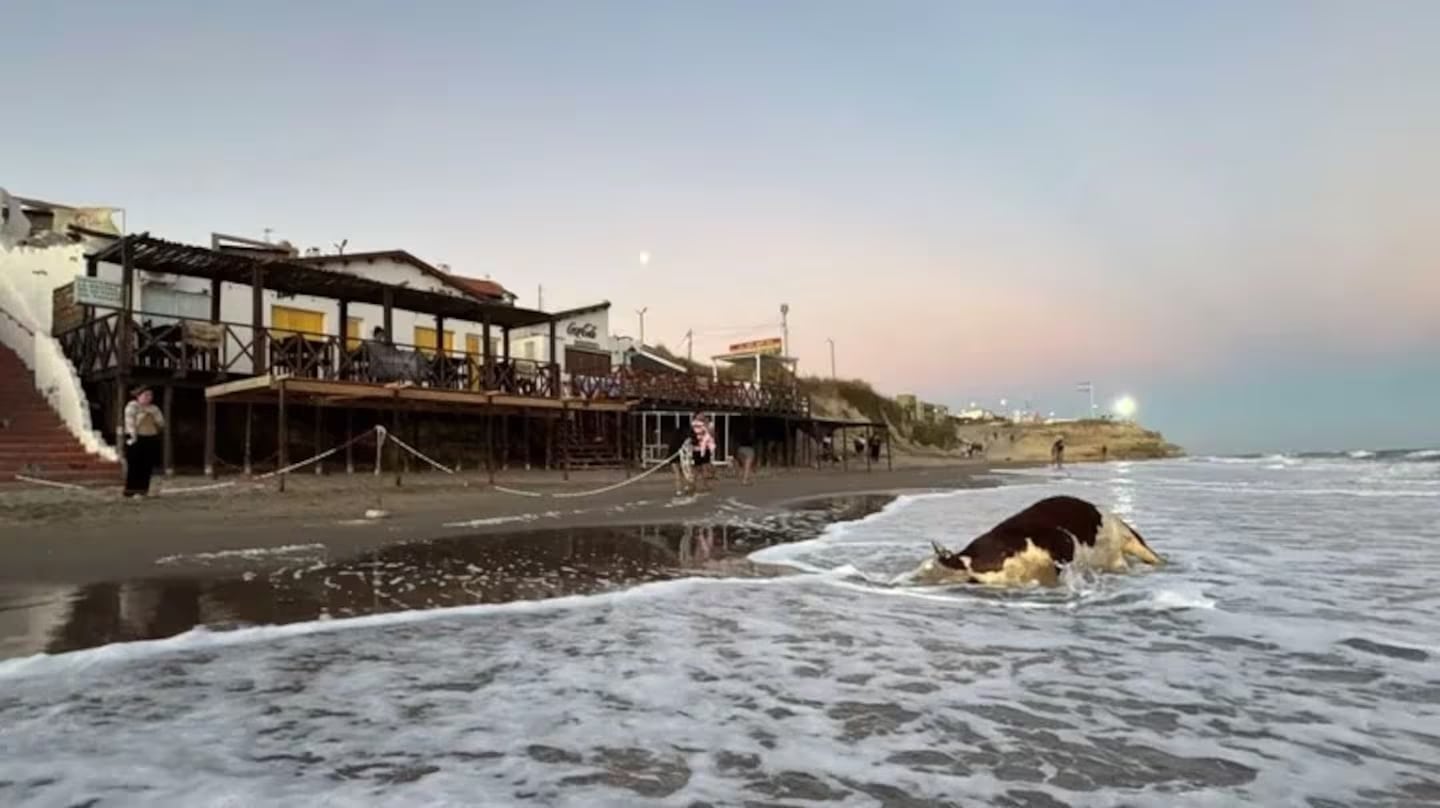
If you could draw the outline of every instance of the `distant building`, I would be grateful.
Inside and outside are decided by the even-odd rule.
[[[901,394],[896,396],[896,403],[905,416],[916,423],[941,423],[949,418],[949,408],[945,405],[931,403],[922,401],[914,394]]]

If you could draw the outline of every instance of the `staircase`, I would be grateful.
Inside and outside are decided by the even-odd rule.
[[[20,474],[48,480],[73,483],[119,483],[121,466],[86,452],[36,389],[33,374],[8,347],[0,346],[0,407],[0,486],[16,483],[15,475]]]
[[[577,423],[563,418],[560,422],[560,434],[559,439],[564,448],[564,456],[558,450],[554,461],[558,464],[563,462],[562,458],[567,458],[571,469],[622,469],[624,464],[615,444],[614,434],[601,430],[598,434],[584,434]]]

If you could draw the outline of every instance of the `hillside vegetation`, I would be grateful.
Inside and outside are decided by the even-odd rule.
[[[889,424],[892,431],[895,453],[919,457],[952,458],[965,456],[970,445],[978,446],[981,455],[989,460],[1025,462],[1049,460],[1051,447],[1057,438],[1065,438],[1067,460],[1132,459],[1151,459],[1180,456],[1184,450],[1166,441],[1162,434],[1133,423],[1096,419],[1052,424],[1000,422],[959,423],[952,420],[936,423],[914,421],[898,404],[862,380],[801,379],[801,390],[811,396],[813,411],[819,417]]]

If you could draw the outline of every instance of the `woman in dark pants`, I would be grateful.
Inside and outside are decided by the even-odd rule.
[[[125,469],[126,475],[124,497],[148,496],[154,467],[159,459],[161,451],[161,432],[165,427],[163,413],[153,404],[153,393],[147,386],[135,389],[133,400],[126,405],[124,412],[125,452]]]

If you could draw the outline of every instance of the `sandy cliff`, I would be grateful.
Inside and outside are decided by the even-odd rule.
[[[900,407],[862,382],[805,380],[815,414],[827,418],[888,423],[894,431],[894,449],[897,455],[939,459],[964,457],[966,444],[979,444],[985,458],[997,461],[1049,461],[1051,447],[1057,438],[1065,438],[1067,461],[1136,459],[1152,459],[1184,455],[1181,448],[1167,441],[1162,434],[1134,423],[1096,420],[1051,424],[1018,424],[1009,422],[920,424],[906,417]]]

